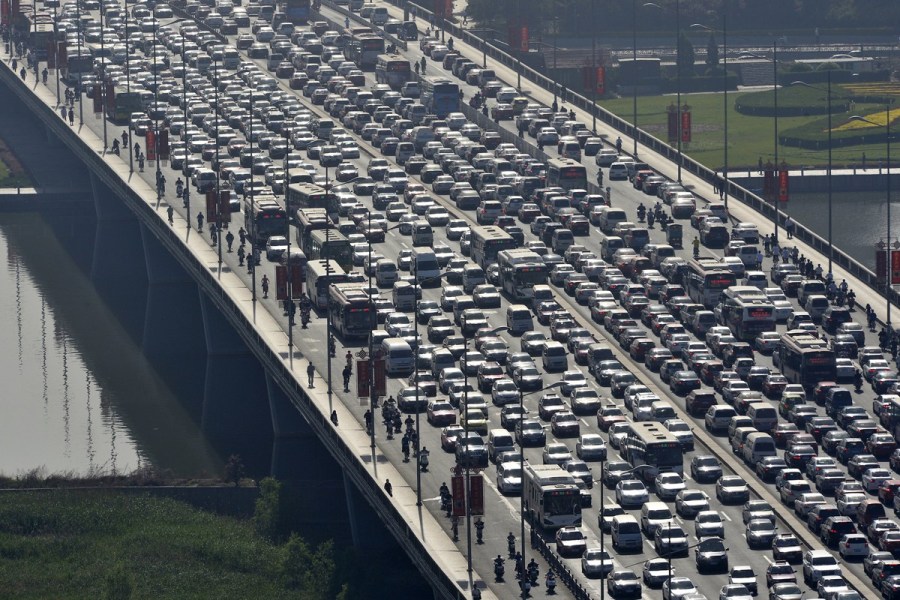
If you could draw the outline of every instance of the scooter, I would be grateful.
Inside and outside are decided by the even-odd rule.
[[[552,571],[549,571],[546,576],[545,583],[547,590],[547,595],[555,595],[556,581]]]
[[[504,563],[495,561],[494,566],[494,570],[495,580],[498,582],[502,582],[504,578],[505,570]]]
[[[429,460],[427,452],[420,452],[419,458],[419,462],[420,468],[422,472],[427,472],[428,468]]]

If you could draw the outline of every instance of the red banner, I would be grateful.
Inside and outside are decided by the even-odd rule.
[[[102,97],[102,85],[99,81],[92,86],[91,93],[93,104],[93,112],[96,114],[100,114],[103,112]]]
[[[206,204],[206,217],[208,224],[217,221],[218,217],[218,205],[216,201],[216,194],[214,190],[206,192],[205,198]]]
[[[519,39],[519,44],[518,49],[522,52],[529,52],[529,31],[527,26],[520,27],[518,41]]]
[[[369,398],[369,387],[370,383],[369,376],[369,364],[368,360],[357,360],[356,363],[357,385],[357,398]]]
[[[779,172],[779,201],[783,203],[787,203],[789,199],[789,173],[786,169]]]
[[[218,210],[220,215],[221,223],[227,224],[231,223],[230,191],[231,190],[221,190],[219,196]]]
[[[116,99],[115,94],[115,88],[114,83],[111,79],[106,82],[106,92],[105,105],[108,112],[114,112]]]
[[[10,23],[9,10],[9,5],[7,2],[0,0],[0,25],[7,25]]]
[[[474,516],[484,516],[484,492],[483,479],[482,475],[479,473],[470,476],[470,514]]]
[[[597,96],[601,96],[605,94],[605,67],[600,66],[596,68],[595,75],[595,88]]]
[[[461,517],[465,516],[465,486],[464,477],[461,475],[454,475],[451,479],[452,509],[452,516]]]
[[[147,160],[152,162],[156,160],[156,154],[155,133],[151,128],[146,131],[145,141],[146,155]]]
[[[281,265],[275,265],[276,291],[276,299],[282,301],[287,299],[287,270],[285,266]]]
[[[292,298],[297,298],[303,295],[304,274],[301,265],[291,265],[291,284]],[[376,378],[377,376],[377,362],[376,364]]]
[[[386,370],[385,366],[386,361],[383,359],[377,359],[373,361],[374,369],[374,380],[376,396],[387,396],[386,383]]]
[[[169,147],[169,130],[165,128],[159,131],[158,151],[161,160],[168,160],[170,152]]]
[[[891,285],[900,285],[900,250],[891,250]]]
[[[691,142],[691,122],[692,124],[691,112],[682,110],[681,117],[681,139],[683,143]]]
[[[52,41],[48,41],[47,52],[47,65],[49,69],[56,69],[56,52],[57,46],[56,42]],[[0,0],[0,5],[3,5],[2,0]]]
[[[57,56],[56,54],[57,63],[60,68],[67,68],[67,47],[65,41],[58,41],[57,44]]]

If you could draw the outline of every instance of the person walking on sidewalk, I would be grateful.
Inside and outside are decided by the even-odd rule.
[[[785,230],[787,234],[787,239],[793,239],[794,235],[795,227],[795,223],[791,217],[787,217],[784,223]]]
[[[315,368],[309,360],[308,365],[306,370],[308,379],[308,387],[313,390],[314,387],[314,382]]]
[[[263,298],[266,299],[268,298],[269,286],[269,281],[268,276],[264,274],[262,278],[261,282],[263,293]],[[241,249],[243,246],[241,244]],[[240,247],[239,250],[240,252]]]

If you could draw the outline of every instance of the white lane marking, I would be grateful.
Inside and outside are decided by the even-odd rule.
[[[733,520],[723,511],[720,511],[720,514],[723,518],[724,519],[730,522]]]
[[[763,554],[764,559],[770,564],[773,564],[773,560],[767,554]]]

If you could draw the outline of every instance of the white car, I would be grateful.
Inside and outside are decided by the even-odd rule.
[[[609,167],[607,176],[609,180],[628,180],[628,169],[625,163],[619,162],[613,162]]]
[[[456,183],[452,177],[448,175],[439,175],[432,183],[432,191],[437,194],[448,194],[455,183]]]
[[[682,477],[676,473],[666,472],[662,472],[655,478],[655,491],[657,496],[663,501],[671,500],[685,490],[686,485]]]
[[[746,586],[739,584],[726,584],[720,589],[719,600],[753,600],[753,596]]]
[[[645,502],[649,501],[649,493],[645,485],[640,480],[622,480],[616,486],[615,493],[616,503],[625,508],[640,508]]]
[[[589,548],[584,553],[581,559],[582,571],[586,577],[602,577],[612,572],[613,568],[613,560],[608,551],[602,550],[599,548]]]
[[[450,214],[444,207],[431,205],[433,206],[428,208],[425,214],[427,221],[432,227],[443,226],[447,225],[450,219]]]
[[[868,556],[870,549],[865,535],[856,533],[854,534],[845,534],[838,544],[838,549],[842,558],[855,557],[864,557]]]
[[[704,491],[696,489],[683,489],[677,493],[675,501],[676,512],[683,518],[690,518],[698,515],[702,512],[709,511],[710,507],[708,495]],[[712,535],[705,533],[703,535]]]
[[[673,577],[665,581],[662,588],[662,596],[664,600],[677,600],[693,594],[697,594],[698,590],[691,580],[687,577]]]
[[[877,493],[881,483],[893,478],[892,472],[883,468],[871,468],[864,472],[861,479],[863,485],[866,491],[870,493]]]
[[[724,522],[721,516],[717,511],[711,510],[704,510],[697,514],[694,521],[695,527],[695,536],[699,539],[706,537],[717,537],[724,538]],[[700,490],[691,490],[695,492]]]

